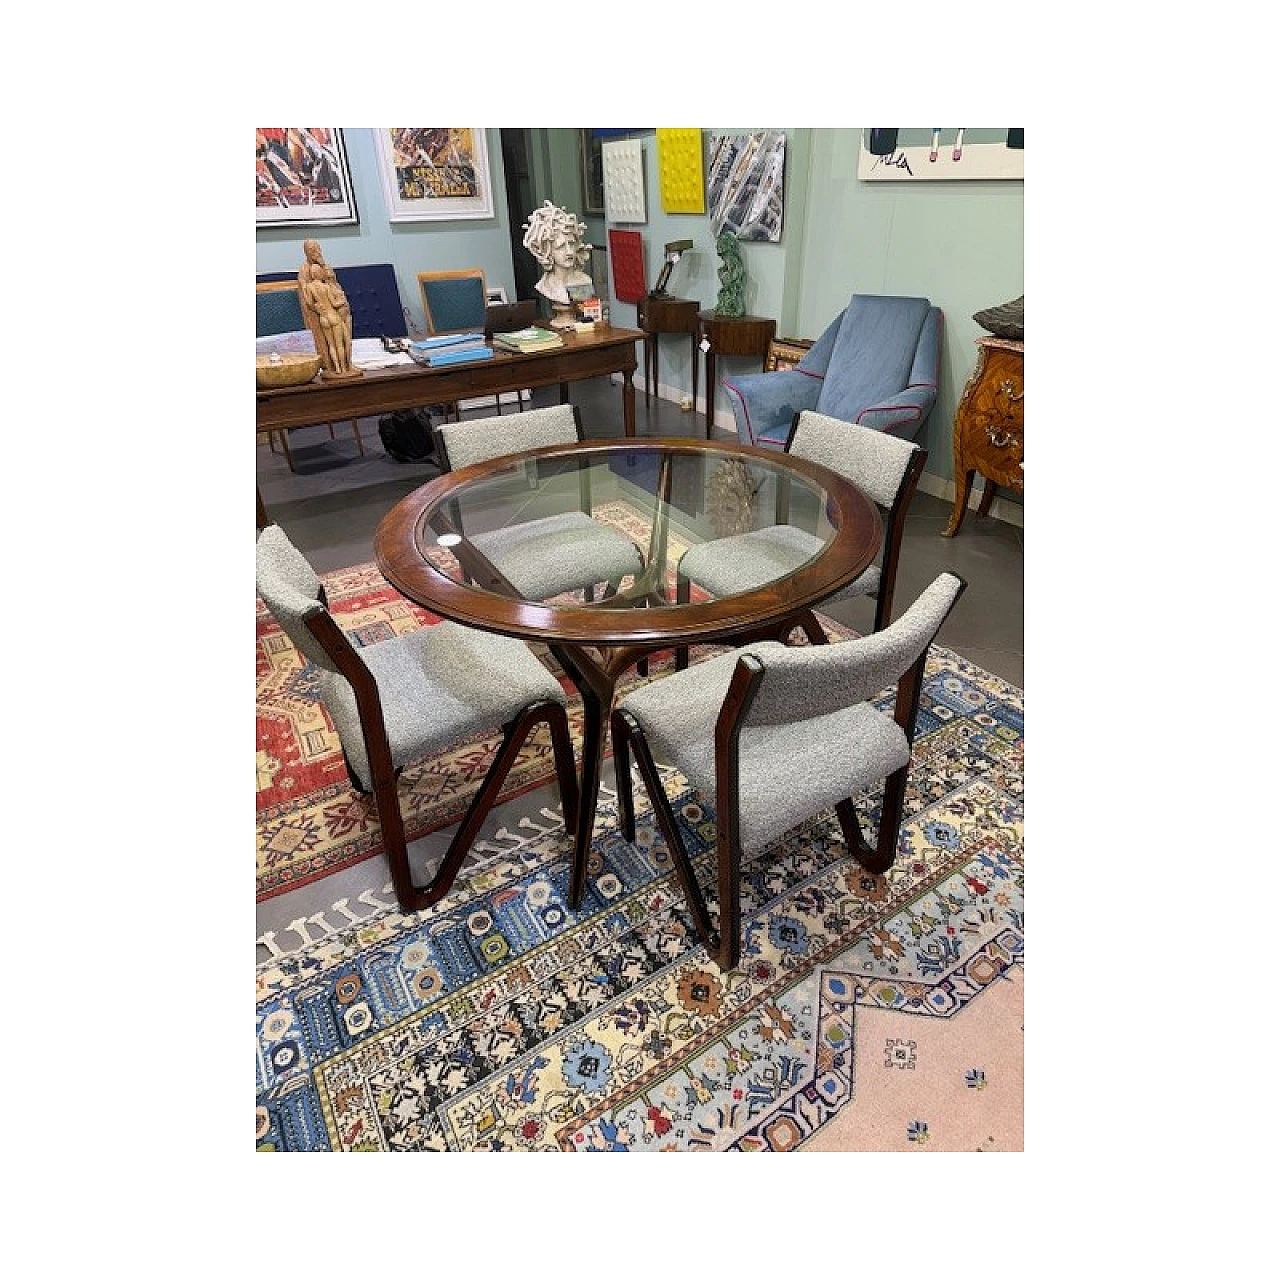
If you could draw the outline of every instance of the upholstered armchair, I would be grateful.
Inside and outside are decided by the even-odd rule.
[[[905,438],[914,438],[923,426],[936,400],[940,357],[942,312],[924,298],[854,294],[845,310],[825,330],[798,365],[791,369],[723,379],[742,444],[783,449],[798,411],[809,410]]]

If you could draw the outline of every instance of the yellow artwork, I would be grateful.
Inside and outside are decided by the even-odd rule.
[[[656,129],[660,193],[664,211],[668,213],[689,213],[700,214],[705,212],[704,172],[702,162],[702,130],[697,128],[683,129],[660,128]]]

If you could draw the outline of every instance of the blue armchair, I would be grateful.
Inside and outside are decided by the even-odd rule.
[[[784,449],[796,414],[804,409],[909,439],[918,435],[936,401],[943,313],[924,298],[853,294],[846,309],[832,322],[794,369],[721,379],[732,405],[739,438],[743,444]]]

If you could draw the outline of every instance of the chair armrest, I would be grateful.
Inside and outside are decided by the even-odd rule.
[[[931,385],[921,385],[908,388],[876,405],[864,409],[858,416],[857,421],[860,425],[907,439],[914,437],[925,422],[936,400],[937,388]]]
[[[729,396],[740,442],[747,445],[766,443],[779,447],[784,447],[796,414],[802,410],[815,408],[823,383],[823,378],[800,370],[791,370],[742,375],[721,381]]]

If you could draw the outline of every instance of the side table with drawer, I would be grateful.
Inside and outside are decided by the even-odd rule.
[[[716,387],[715,376],[715,364],[717,356],[759,356],[763,367],[776,332],[776,320],[755,316],[730,317],[718,315],[713,309],[699,312],[699,327],[702,340],[705,344],[705,363],[706,431],[707,439],[711,439],[714,420]]]
[[[650,405],[650,383],[656,396],[658,385],[658,354],[657,335],[664,333],[686,333],[690,335],[691,359],[692,401],[696,407],[698,387],[698,371],[697,348],[699,329],[699,300],[649,294],[637,301],[637,326],[645,332],[644,351],[645,404]]]

